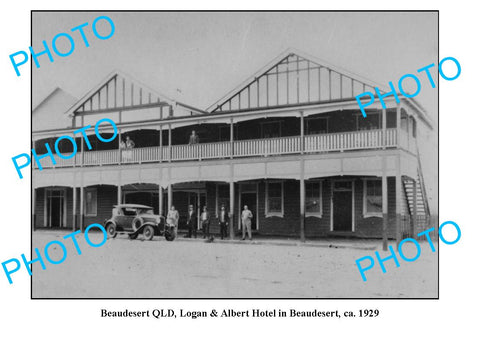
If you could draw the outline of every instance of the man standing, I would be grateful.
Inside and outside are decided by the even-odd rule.
[[[219,215],[220,234],[222,240],[227,237],[227,229],[229,216],[230,215],[226,212],[225,207],[222,203],[221,208]]]
[[[209,238],[210,236],[209,232],[210,220],[210,215],[208,211],[206,206],[203,207],[203,211],[201,214],[201,222],[203,234],[203,238]]]
[[[128,136],[126,136],[126,142],[125,142],[127,150],[128,149],[133,149],[135,146],[135,144],[133,140]]]
[[[197,238],[197,216],[195,210],[194,211],[193,205],[189,205],[188,209],[187,224],[188,229],[188,233],[187,238],[191,238],[193,233],[194,238]]]
[[[195,130],[192,130],[191,134],[189,138],[189,143],[190,145],[197,144],[199,143],[199,139],[198,134],[197,136]]]
[[[252,212],[249,210],[247,205],[245,205],[241,215],[242,227],[242,240],[245,240],[246,232],[247,231],[249,239],[250,240],[252,240],[251,227],[251,220],[253,216]]]

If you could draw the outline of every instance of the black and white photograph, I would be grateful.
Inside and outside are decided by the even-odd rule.
[[[417,236],[438,222],[438,92],[416,70],[438,60],[438,12],[32,12],[33,47],[43,37],[69,31],[76,43],[72,54],[49,63],[46,55],[37,57],[41,67],[32,71],[32,145],[39,159],[32,159],[32,237],[34,249],[76,231],[84,232],[90,224],[101,224],[109,238],[99,249],[90,249],[81,234],[74,235],[86,253],[68,258],[68,264],[36,273],[32,278],[32,298],[438,298],[438,253],[433,253],[424,235]],[[381,261],[374,257],[375,250],[384,258],[397,251],[412,259],[417,251],[413,243],[398,245],[404,238],[416,238],[423,249],[422,260],[400,265],[396,259]],[[71,50],[71,41],[60,36],[51,47],[61,55]],[[415,73],[425,81],[420,93],[414,97],[416,83],[410,79],[399,82],[401,75]],[[373,103],[362,108],[355,97],[364,94],[363,102],[371,98],[365,93],[374,93]],[[52,246],[48,255],[59,260],[66,249]],[[69,253],[76,251],[73,241],[64,241]],[[89,235],[103,237],[96,226]],[[439,235],[431,234],[432,242],[437,242]]]
[[[478,189],[478,129],[480,117],[475,111],[478,85],[477,11],[474,5],[426,0],[386,3],[379,0],[323,2],[250,1],[232,2],[179,0],[175,2],[88,0],[82,2],[26,1],[0,4],[2,130],[0,148],[2,203],[0,249],[0,339],[198,339],[221,340],[322,338],[337,339],[474,339],[478,299]]]

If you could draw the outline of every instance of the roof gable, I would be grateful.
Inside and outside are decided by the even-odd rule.
[[[239,110],[314,103],[350,98],[366,91],[374,91],[374,86],[383,89],[383,86],[360,76],[324,61],[293,49],[288,49],[236,88],[209,107],[206,111],[219,113]]]
[[[175,102],[166,96],[155,91],[135,80],[131,77],[119,71],[113,71],[96,86],[89,91],[74,105],[65,113],[72,115],[80,113],[99,113],[142,108],[150,106],[154,107],[171,105]]]
[[[55,128],[57,129],[66,128],[71,126],[71,119],[70,119],[64,115],[65,109],[73,105],[77,100],[77,99],[65,91],[58,87],[57,87],[36,106],[32,111],[32,130],[36,131]]]

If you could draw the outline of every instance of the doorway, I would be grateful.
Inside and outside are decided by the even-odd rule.
[[[65,193],[65,189],[47,189],[46,192],[46,222],[45,227],[65,227],[66,223],[66,216]]]
[[[353,181],[334,181],[332,185],[332,197],[331,201],[332,209],[332,213],[331,230],[333,231],[350,232],[354,231],[353,214],[354,201],[353,200],[354,195],[353,192]]]
[[[244,206],[247,205],[249,210],[252,212],[253,216],[251,223],[252,230],[258,230],[258,206],[257,184],[255,183],[240,184],[239,197],[239,212],[238,216],[239,220],[239,229],[241,229],[241,214]]]

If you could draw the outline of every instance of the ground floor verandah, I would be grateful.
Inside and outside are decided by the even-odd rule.
[[[154,213],[164,215],[173,204],[180,214],[179,231],[186,232],[187,209],[189,205],[193,205],[198,215],[205,205],[211,214],[210,233],[220,234],[218,215],[222,204],[231,215],[229,233],[234,237],[241,232],[240,214],[242,209],[246,204],[253,214],[252,225],[253,235],[280,236],[297,238],[336,237],[382,238],[386,227],[386,237],[395,238],[411,234],[424,227],[415,221],[409,208],[403,183],[409,179],[404,177],[400,183],[401,192],[397,197],[396,189],[397,184],[395,176],[386,176],[386,187],[384,191],[382,178],[373,176],[332,176],[320,178],[313,178],[303,181],[291,179],[257,179],[229,183],[218,181],[205,181],[177,183],[163,188],[153,183],[137,183],[120,186],[108,185],[94,185],[78,188],[63,186],[41,187],[34,189],[33,214],[33,229],[48,228],[83,229],[91,223],[101,223],[111,217],[113,206],[120,203],[132,203],[148,205],[154,207]],[[417,221],[422,218],[417,212]],[[382,198],[385,190],[386,198]],[[397,198],[401,200],[397,206]]]

